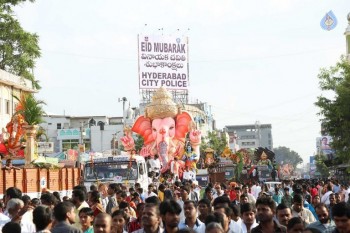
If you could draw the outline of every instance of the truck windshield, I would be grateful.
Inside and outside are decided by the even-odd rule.
[[[117,161],[119,162],[111,162],[93,163],[95,164],[89,163],[85,164],[84,173],[84,179],[87,180],[113,180],[116,182],[120,182],[124,180],[136,180],[138,177],[138,171],[136,162],[134,161],[129,164],[129,162],[121,162]]]

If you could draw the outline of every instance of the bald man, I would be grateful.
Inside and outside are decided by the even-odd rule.
[[[94,233],[111,233],[111,224],[112,220],[110,215],[105,213],[100,213],[95,217],[94,224]]]

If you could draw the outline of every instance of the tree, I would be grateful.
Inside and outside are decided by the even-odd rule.
[[[322,178],[328,178],[330,174],[329,172],[329,168],[326,165],[324,160],[324,156],[322,155],[317,155],[315,156],[316,166],[316,171],[319,172]]]
[[[25,0],[0,0],[0,68],[6,71],[30,80],[32,81],[32,85],[34,89],[39,89],[41,88],[38,82],[33,75],[32,70],[35,66],[35,59],[39,58],[41,54],[38,42],[39,38],[37,34],[26,32],[21,26],[18,20],[14,16],[12,7],[21,3],[25,2]],[[34,0],[29,1],[34,2]]]
[[[209,147],[213,149],[216,152],[213,152],[217,155],[221,155],[227,145],[227,139],[225,134],[223,133],[219,133],[215,131],[211,131],[213,132],[208,132],[208,135],[202,140],[201,149],[201,154],[204,155],[204,150]]]
[[[277,164],[281,164],[282,160],[284,164],[292,164],[295,169],[297,165],[303,162],[303,160],[298,153],[292,150],[290,150],[290,148],[285,147],[281,146],[283,147],[274,148],[275,158]]]
[[[322,129],[323,133],[332,137],[333,141],[330,146],[336,151],[336,155],[342,163],[348,163],[350,159],[350,107],[350,64],[343,55],[340,60],[333,66],[327,69],[323,68],[318,76],[320,89],[325,93],[334,95],[331,99],[322,95],[318,97],[316,104],[320,109],[318,114],[321,118]]]

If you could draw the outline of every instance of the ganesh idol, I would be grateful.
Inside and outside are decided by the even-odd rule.
[[[154,93],[152,98],[152,102],[147,105],[143,116],[138,117],[131,130],[136,133],[142,136],[144,140],[144,147],[141,154],[153,156],[158,154],[162,165],[161,173],[167,171],[170,167],[170,163],[176,158],[180,161],[186,152],[185,151],[186,135],[189,133],[190,146],[192,147],[192,151],[195,156],[194,160],[198,161],[200,153],[199,152],[199,146],[201,142],[201,132],[195,129],[195,124],[190,114],[186,111],[182,111],[180,107],[173,102],[171,94],[163,86]],[[130,144],[130,135],[128,138],[125,137],[121,140]]]

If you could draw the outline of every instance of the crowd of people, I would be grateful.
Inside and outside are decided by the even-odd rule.
[[[210,183],[205,187],[200,187],[197,182],[191,180],[179,181],[172,183],[163,182],[158,185],[151,183],[145,191],[138,182],[132,187],[115,183],[93,185],[87,188],[82,185],[74,187],[71,198],[65,197],[61,198],[58,192],[54,192],[44,189],[40,198],[31,198],[14,187],[8,188],[0,205],[0,225],[3,233],[94,233],[173,233],[177,232],[216,233],[253,233],[306,232],[310,233],[324,232],[345,233],[350,231],[350,211],[349,198],[350,188],[334,180],[314,182],[309,181],[283,182],[270,186],[263,183],[248,184],[230,183]]]

